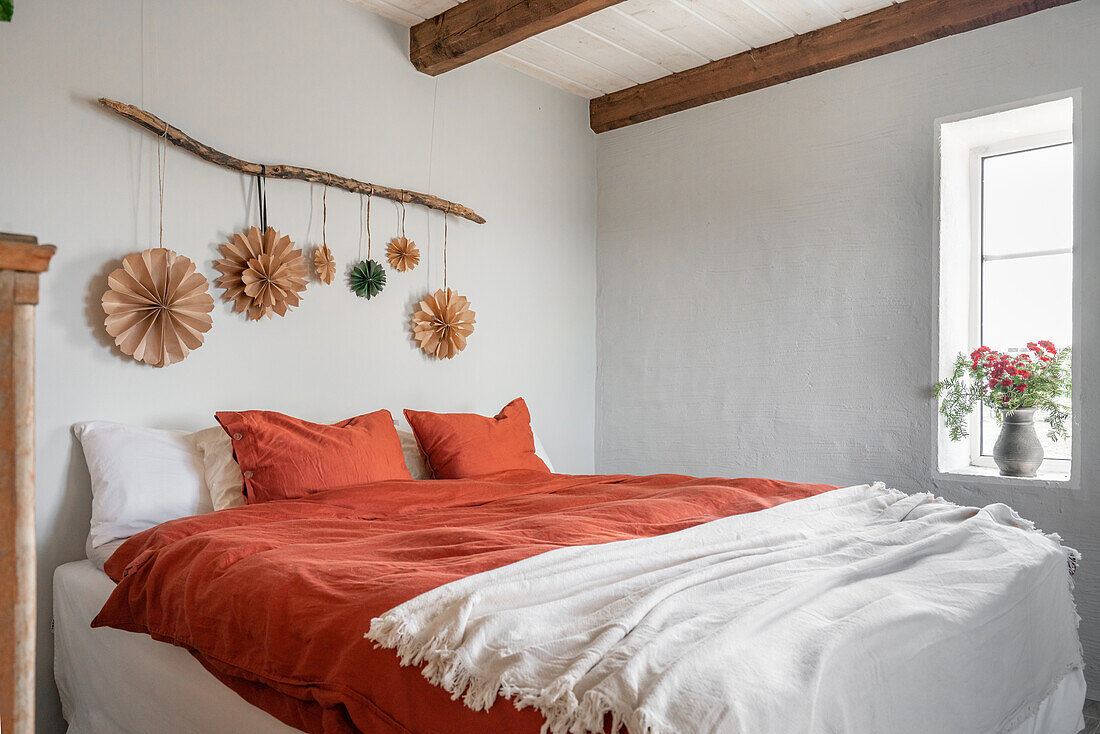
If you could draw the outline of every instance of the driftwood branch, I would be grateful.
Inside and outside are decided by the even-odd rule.
[[[105,98],[99,98],[100,104],[158,136],[165,136],[167,141],[209,162],[250,175],[257,175],[263,172],[269,178],[302,180],[342,189],[355,193],[376,196],[395,201],[416,204],[452,214],[480,224],[485,223],[485,219],[467,207],[429,194],[377,185],[319,170],[283,164],[263,165],[232,157],[200,142],[151,113],[131,105]]]

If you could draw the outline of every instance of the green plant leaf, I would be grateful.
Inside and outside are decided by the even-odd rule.
[[[0,21],[11,21],[13,14],[13,0],[0,0]]]

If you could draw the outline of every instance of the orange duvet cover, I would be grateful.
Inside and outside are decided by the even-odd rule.
[[[758,510],[826,491],[834,487],[759,479],[697,479],[681,476],[571,476],[515,471],[473,480],[389,481],[323,492],[301,499],[272,501],[164,523],[130,539],[111,558],[104,569],[119,584],[92,625],[144,633],[187,649],[213,674],[247,700],[290,725],[308,732],[395,732],[429,734],[484,732],[539,732],[543,717],[533,709],[518,710],[502,699],[489,712],[473,712],[421,677],[417,668],[402,668],[394,651],[378,649],[364,637],[373,617],[431,588],[560,547],[600,543],[670,533],[719,518]]]

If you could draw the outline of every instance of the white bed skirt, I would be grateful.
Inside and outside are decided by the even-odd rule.
[[[245,700],[210,674],[193,656],[181,648],[137,634],[107,628],[91,629],[90,623],[114,588],[114,583],[89,560],[67,563],[56,570],[54,577],[55,675],[69,734],[150,734],[168,732],[175,734],[301,734]]]
[[[203,668],[199,662],[183,649],[141,635],[110,629],[93,629],[89,626],[113,588],[113,582],[89,560],[62,565],[54,574],[55,674],[69,734],[147,734],[169,732],[176,734],[294,734],[298,732],[240,698]],[[1082,709],[1085,696],[1084,674],[1079,670],[1066,676],[1041,705],[1035,715],[1007,734],[1075,734],[1083,729]]]

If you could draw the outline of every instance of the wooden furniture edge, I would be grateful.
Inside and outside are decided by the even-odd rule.
[[[56,246],[37,243],[37,238],[31,236],[6,233],[0,233],[0,270],[40,273],[46,271],[52,258],[56,251]]]

